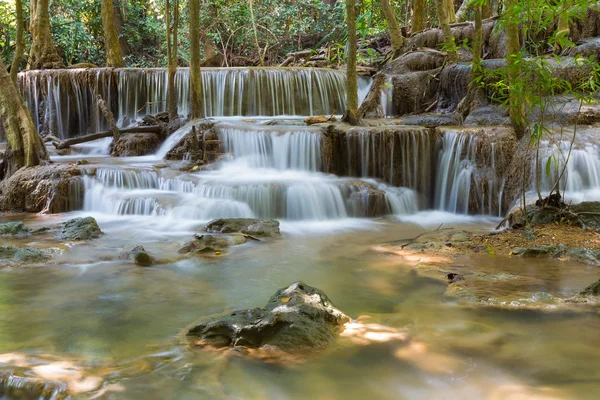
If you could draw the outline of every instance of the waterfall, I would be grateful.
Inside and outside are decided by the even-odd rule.
[[[473,135],[463,134],[455,132],[446,132],[441,139],[438,162],[436,182],[435,203],[435,208],[453,212],[466,214],[469,210],[469,202],[471,194],[471,186],[473,174],[476,167],[476,159],[477,137]]]
[[[353,217],[376,217],[392,214],[397,215],[415,213],[418,204],[416,192],[407,188],[396,188],[368,179],[343,179],[323,173],[322,152],[323,130],[317,127],[239,123],[218,123],[214,128],[220,139],[222,150],[229,155],[213,170],[178,175],[174,177],[163,175],[163,170],[112,167],[90,168],[84,178],[85,188],[84,209],[116,215],[141,215],[204,220],[221,217],[242,217],[275,218],[294,220],[329,220]],[[149,162],[166,153],[191,130],[195,122],[191,122],[175,133]]]
[[[107,129],[107,124],[97,105],[96,94],[100,94],[113,112],[120,127],[129,126],[144,116],[165,111],[168,74],[166,69],[98,69],[46,70],[27,71],[19,74],[19,88],[32,114],[34,121],[40,132],[65,138]],[[289,115],[328,115],[342,112],[345,107],[345,73],[341,71],[315,68],[204,68],[202,72],[204,95],[204,111],[206,116],[266,116]],[[177,71],[175,78],[175,88],[178,100],[178,111],[183,118],[189,114],[189,70],[182,68]],[[364,93],[370,84],[369,79],[361,79],[361,86]]]
[[[250,158],[252,167],[266,167],[281,170],[291,169],[295,170],[316,171],[321,171],[321,137],[319,128],[304,127],[268,126],[264,127],[232,125],[220,124],[217,128],[224,152],[232,154],[234,158]]]
[[[597,145],[589,143],[575,144],[571,152],[565,172],[560,182],[559,189],[571,199],[580,201],[585,199],[594,200],[599,198],[598,192],[600,188],[600,152]],[[563,169],[569,153],[570,141],[562,141],[551,144],[547,141],[543,142],[541,147],[540,168],[537,172],[540,180],[540,188],[543,194],[547,194],[553,187]],[[534,159],[532,181],[535,189],[535,178],[536,168]],[[550,164],[549,176],[545,167]]]

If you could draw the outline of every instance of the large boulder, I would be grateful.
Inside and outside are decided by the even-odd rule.
[[[226,347],[271,348],[290,351],[322,347],[332,342],[343,331],[345,323],[350,322],[350,318],[335,307],[325,293],[302,282],[298,282],[279,290],[270,298],[265,307],[237,311],[221,316],[207,317],[192,325],[187,331],[187,339],[194,344],[202,346]]]
[[[12,236],[21,235],[27,235],[32,231],[24,225],[23,222],[11,222],[0,224],[0,235],[14,235]]]
[[[80,209],[82,204],[84,189],[81,177],[81,172],[76,166],[61,164],[51,164],[47,165],[20,169],[9,178],[0,182],[0,211],[14,211],[40,213],[58,213]]]
[[[77,218],[67,221],[63,226],[61,231],[58,236],[60,239],[75,240],[88,240],[100,237],[103,233],[93,217],[87,217],[83,218]]]
[[[203,232],[212,233],[219,233],[223,234],[234,233],[239,233],[257,237],[275,237],[280,236],[280,231],[279,227],[280,223],[276,220],[267,220],[247,218],[232,218],[230,219],[219,219],[211,221],[202,229]]]
[[[162,142],[162,137],[158,134],[149,132],[147,133],[132,133],[121,135],[114,145],[111,155],[123,157],[132,156],[142,156],[152,154],[157,150]]]

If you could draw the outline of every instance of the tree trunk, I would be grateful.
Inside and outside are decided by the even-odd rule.
[[[380,0],[381,5],[385,18],[387,22],[392,44],[392,49],[395,58],[399,55],[404,44],[404,39],[399,25],[392,7],[389,0]]]
[[[483,6],[475,4],[474,9],[475,18],[474,25],[474,35],[472,48],[473,50],[473,69],[475,74],[477,75],[481,73],[481,63],[483,42],[482,7]]]
[[[446,4],[446,7],[448,14],[449,23],[451,24],[456,22],[456,12],[454,2],[454,0],[445,0]]]
[[[29,167],[48,162],[49,158],[45,147],[42,142],[40,137],[36,131],[32,118],[3,63],[0,59],[0,93],[0,115],[7,141],[7,150],[5,154],[5,165],[4,178],[9,177],[20,168],[25,166]]]
[[[179,0],[174,0],[173,5],[173,23],[171,23],[170,1],[166,0],[165,8],[166,12],[166,19],[167,47],[168,71],[167,96],[167,109],[170,121],[178,118],[177,101],[175,82],[175,75],[177,71],[178,49],[178,37],[177,39],[179,16]]]
[[[357,43],[356,20],[356,15],[355,0],[346,0],[347,25],[348,29],[348,44],[347,67],[347,86],[346,109],[342,120],[352,125],[356,125],[359,123],[358,118],[358,99],[357,64]]]
[[[102,0],[102,16],[104,35],[106,54],[106,67],[123,67],[124,65],[119,39],[114,17],[113,0]]]
[[[31,24],[30,29],[32,36],[32,41],[30,59],[30,68],[35,69],[64,68],[64,64],[57,51],[52,39],[50,28],[49,7],[49,0],[31,0]]]
[[[561,6],[562,10],[558,17],[557,30],[555,36],[557,41],[560,41],[560,39],[569,39],[570,35],[569,18],[569,11],[571,2],[568,0],[564,0]],[[555,43],[554,47],[555,53],[560,53],[564,47],[559,43]]]
[[[24,33],[24,24],[23,7],[22,0],[16,0],[15,4],[16,10],[16,45],[12,63],[11,68],[11,78],[15,85],[17,85],[17,80],[19,69],[19,67],[23,57],[25,48]]]
[[[491,0],[485,1],[485,4],[482,5],[482,19],[486,19],[491,18],[492,14],[492,11]]]
[[[190,105],[190,118],[194,119],[204,117],[202,84],[201,69],[200,44],[200,0],[190,0],[189,5],[189,12],[190,26],[189,30],[190,34]]]
[[[127,39],[123,33],[123,25],[124,27],[123,17],[120,5],[122,1],[126,0],[117,0],[113,2],[113,9],[114,21],[118,36],[120,46],[121,54],[124,58],[130,51],[129,46],[127,42]]]
[[[449,4],[447,0],[436,0],[436,4],[439,23],[440,27],[442,31],[442,40],[446,48],[450,62],[454,62],[458,59],[458,55],[456,51],[456,47],[454,39],[450,25],[450,18],[448,6]],[[452,5],[453,8],[453,2]]]
[[[518,88],[518,82],[520,78],[520,73],[516,63],[520,56],[521,49],[520,40],[520,32],[518,23],[507,21],[505,28],[507,44],[507,59],[508,79],[510,87],[509,96],[509,105],[511,122],[517,134],[518,140],[524,135],[526,126],[525,113],[525,109],[522,98],[521,92]],[[505,0],[505,5],[508,10],[512,9],[518,4],[518,0]]]
[[[413,5],[412,28],[412,32],[418,32],[424,30],[424,26],[426,9],[426,0],[413,0]]]

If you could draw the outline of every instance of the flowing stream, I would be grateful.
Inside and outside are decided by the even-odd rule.
[[[208,70],[203,78],[212,102],[207,104],[209,115],[237,115],[219,120],[216,129],[224,155],[212,167],[193,171],[164,168],[164,156],[193,128],[190,123],[171,135],[153,156],[113,158],[108,155],[110,139],[76,146],[71,156],[52,156],[54,161],[68,163],[85,157],[82,210],[56,215],[1,215],[0,222],[22,220],[31,228],[50,227],[77,216],[95,216],[105,236],[87,243],[69,243],[55,238],[52,232],[26,237],[2,237],[3,244],[44,248],[56,253],[55,261],[45,266],[0,270],[0,379],[3,372],[52,371],[62,368],[100,378],[101,387],[74,398],[129,399],[364,399],[596,399],[600,373],[600,361],[594,352],[600,345],[598,310],[539,311],[526,307],[498,308],[462,302],[445,294],[447,283],[417,275],[403,259],[373,251],[374,245],[411,238],[440,226],[471,230],[492,230],[500,220],[491,204],[501,202],[504,181],[486,172],[496,170],[498,144],[492,143],[489,165],[478,163],[476,149],[479,138],[454,130],[439,137],[424,128],[409,128],[398,134],[381,130],[376,136],[357,129],[347,133],[341,146],[347,153],[335,175],[327,172],[324,131],[287,117],[274,125],[244,120],[239,115],[310,115],[320,103],[318,113],[342,110],[344,96],[339,71],[232,70]],[[277,363],[219,352],[188,350],[176,343],[181,329],[201,317],[234,309],[261,307],[276,290],[299,280],[323,290],[341,310],[358,320],[356,333],[325,349]],[[598,279],[597,268],[567,261],[493,257],[482,255],[459,258],[460,265],[474,265],[487,274],[501,273],[516,277],[520,288],[532,296],[511,295],[501,283],[490,288],[490,297],[509,297],[508,305],[543,304],[545,296],[571,296]],[[183,258],[176,251],[210,219],[224,217],[276,218],[281,222],[283,238],[233,247],[223,254]],[[119,101],[114,103],[123,125],[162,108],[150,104],[161,99],[164,81],[161,70],[138,72],[95,70],[96,82],[115,80]],[[577,150],[565,182],[579,191],[600,188],[597,148],[591,145]],[[33,89],[47,86],[55,108],[64,105],[65,77],[53,80],[31,73],[20,78],[32,105],[40,102]],[[77,114],[77,128],[63,124],[57,130],[63,138],[88,130],[95,104],[80,91],[76,101],[60,111],[65,116]],[[158,265],[144,269],[117,258],[120,253],[139,244],[162,261]],[[27,398],[27,394],[13,395],[0,386],[0,399]],[[482,216],[470,216],[470,203],[481,203]],[[489,191],[480,191],[474,174],[479,174]],[[178,72],[183,97],[187,71]],[[82,84],[76,72],[69,78],[76,89]],[[70,119],[60,117],[47,126],[57,126]],[[248,80],[265,81],[248,90]],[[401,335],[412,338],[410,342],[395,340]],[[30,83],[36,79],[47,79],[43,85]],[[245,90],[252,100],[239,100]],[[91,382],[77,378],[77,386]],[[135,115],[143,103],[148,108]]]

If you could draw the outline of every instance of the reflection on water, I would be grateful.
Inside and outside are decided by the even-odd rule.
[[[283,239],[235,247],[221,257],[176,259],[176,249],[198,228],[197,224],[170,220],[170,227],[155,217],[118,217],[97,215],[105,236],[88,244],[69,244],[71,250],[60,255],[54,265],[0,271],[0,354],[17,353],[41,358],[52,355],[41,370],[50,373],[78,372],[77,382],[92,384],[97,377],[103,382],[96,398],[140,399],[233,398],[331,399],[335,398],[518,399],[593,398],[600,381],[600,362],[593,352],[600,346],[600,319],[597,311],[548,313],[467,307],[445,295],[445,283],[418,276],[395,256],[369,251],[369,245],[417,236],[423,228],[390,220],[372,220],[350,225],[343,221],[328,231],[305,223],[283,222]],[[300,279],[325,291],[337,307],[356,319],[333,347],[315,352],[299,362],[269,363],[232,352],[209,352],[179,348],[176,339],[181,329],[199,317],[233,309],[260,306],[279,288]],[[499,271],[536,277],[536,288],[558,296],[572,294],[597,279],[597,267],[547,261],[509,260],[483,256],[461,260],[485,271]],[[167,264],[143,269],[116,259],[123,248],[139,244]],[[43,236],[7,239],[8,244],[67,249],[49,233]],[[53,217],[31,217],[28,226],[54,225],[74,215],[61,215]],[[0,357],[0,371],[32,371]],[[470,227],[481,228],[481,222],[471,221]]]

